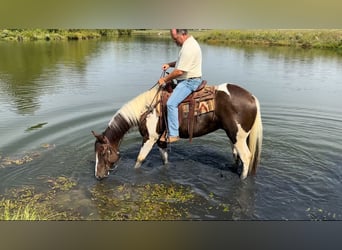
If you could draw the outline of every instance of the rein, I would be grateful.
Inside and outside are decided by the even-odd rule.
[[[150,113],[152,112],[153,108],[152,104],[153,104],[160,91],[164,86],[159,86],[159,87],[155,95],[152,100],[147,109],[147,112]],[[164,70],[163,70],[160,77],[161,78],[165,76],[165,74],[170,74]],[[153,89],[157,84],[159,84],[157,81],[156,84],[153,85],[149,90]]]

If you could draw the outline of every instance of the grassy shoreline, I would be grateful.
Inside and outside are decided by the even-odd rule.
[[[95,30],[77,29],[4,29],[0,31],[0,41],[15,41],[19,42],[34,41],[54,41],[77,40],[81,40],[98,39],[102,37],[107,37],[125,34],[130,34],[129,30],[117,30],[99,29]]]
[[[342,50],[342,30],[241,30],[237,30],[223,31],[217,30],[215,31],[210,31],[198,35],[197,39],[202,42],[214,45],[227,45],[234,44],[253,45],[276,46],[280,46],[295,47],[307,49],[311,48],[320,49],[325,49]]]
[[[302,48],[307,49],[311,48],[335,50],[342,51],[342,30],[337,29],[317,30],[275,30],[191,30],[190,33],[201,42],[213,45],[231,45],[233,44],[267,46],[282,46]],[[70,40],[76,40],[99,39],[103,37],[113,37],[123,35],[142,35],[160,37],[169,37],[169,30],[116,30],[104,29],[92,30],[70,29],[66,30],[52,29],[45,29],[25,30],[16,29],[14,30],[0,30],[0,41],[19,41],[17,42],[43,40],[47,41]]]

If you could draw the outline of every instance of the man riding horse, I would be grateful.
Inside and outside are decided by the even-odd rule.
[[[164,164],[168,164],[168,155],[166,141],[170,143],[177,141],[181,138],[199,137],[220,129],[224,130],[231,143],[235,162],[242,167],[240,175],[240,179],[245,179],[248,174],[254,174],[259,163],[262,146],[263,132],[259,100],[252,93],[237,85],[229,83],[224,83],[204,89],[210,94],[203,97],[203,92],[196,91],[202,83],[202,72],[201,68],[202,60],[201,50],[196,40],[183,29],[173,29],[169,32],[177,45],[181,47],[177,61],[165,64],[162,67],[165,72],[170,66],[175,68],[170,74],[160,78],[158,82],[161,86],[176,79],[177,84],[166,104],[168,117],[168,133],[165,133],[165,126],[160,124],[164,109],[164,104],[161,100],[166,98],[156,98],[167,91],[160,91],[161,88],[157,84],[147,91],[139,95],[121,107],[113,116],[104,132],[98,134],[92,131],[96,138],[95,145],[95,177],[100,180],[108,176],[111,169],[116,166],[120,158],[120,144],[125,134],[133,127],[138,127],[143,140],[142,146],[137,157],[135,168],[140,167],[153,147],[157,143]],[[181,102],[190,95],[188,107]],[[184,105],[180,109],[180,114],[178,118],[178,104]],[[198,113],[195,120],[194,113]],[[194,95],[189,94],[195,91]],[[202,108],[206,112],[201,112]]]

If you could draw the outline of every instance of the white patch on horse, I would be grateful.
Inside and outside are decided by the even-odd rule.
[[[150,151],[157,140],[159,136],[156,130],[157,128],[158,121],[159,119],[155,108],[151,113],[147,115],[146,120],[146,127],[148,132],[149,138],[143,145],[141,149],[140,150],[135,167],[136,168],[140,168],[141,164],[145,159]]]
[[[98,158],[98,154],[96,151],[96,156],[95,169],[95,176],[97,176],[97,172]]]
[[[228,90],[228,83],[223,83],[225,84],[221,84],[219,85],[217,90],[219,91],[223,91],[224,92],[228,95],[230,95],[230,92]]]
[[[115,127],[115,117],[119,114],[130,124],[134,126],[137,126],[139,122],[140,116],[145,112],[146,112],[148,107],[153,106],[153,103],[151,103],[151,100],[153,100],[157,93],[159,87],[157,86],[139,95],[129,102],[125,104],[122,108],[117,111],[112,118],[109,123],[109,127]]]
[[[157,132],[157,126],[159,118],[157,114],[156,109],[153,109],[151,113],[147,115],[146,122],[146,126],[148,131],[149,137],[149,138],[153,138],[157,139],[159,136]]]
[[[242,128],[240,124],[237,123],[238,131],[236,135],[236,143],[234,144],[234,148],[235,148],[243,164],[243,170],[240,177],[241,179],[245,179],[247,177],[249,166],[251,155],[250,151],[247,144],[247,138],[249,134],[249,132],[247,132]]]

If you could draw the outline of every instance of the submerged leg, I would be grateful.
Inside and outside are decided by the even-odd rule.
[[[167,148],[165,148],[159,147],[159,151],[164,165],[168,164],[168,155]]]

